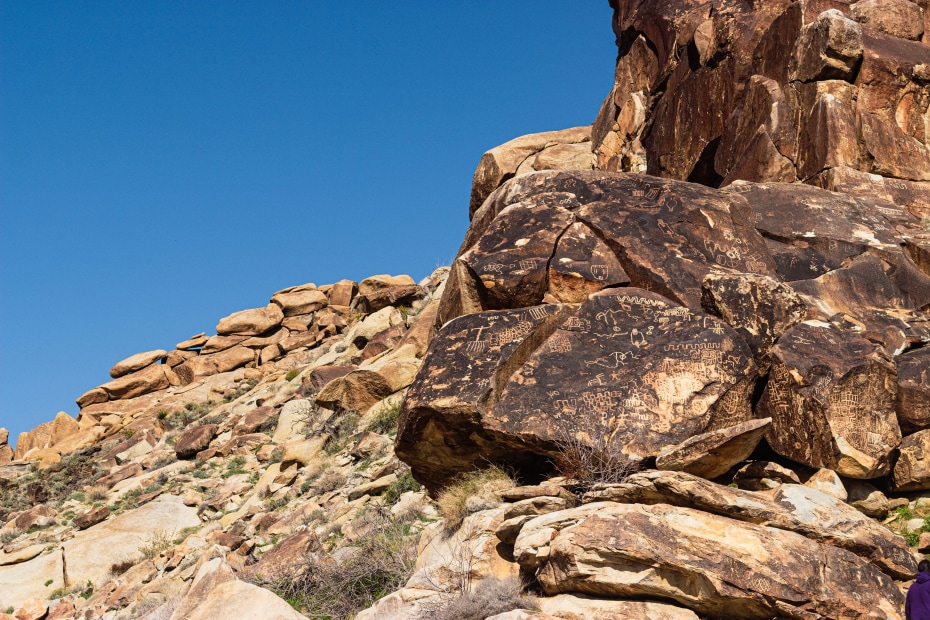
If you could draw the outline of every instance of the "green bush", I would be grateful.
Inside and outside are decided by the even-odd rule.
[[[399,399],[394,402],[387,404],[377,412],[371,422],[367,425],[366,430],[381,434],[395,434],[397,429],[398,420],[401,407],[401,401]]]
[[[300,373],[299,369],[293,368],[289,370],[285,376],[285,380],[287,381],[291,381],[297,377]]]
[[[414,479],[409,468],[405,469],[398,479],[389,485],[382,495],[382,498],[385,505],[392,506],[396,504],[404,493],[410,491],[419,491],[423,486]]]

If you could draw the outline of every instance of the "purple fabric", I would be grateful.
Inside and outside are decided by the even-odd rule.
[[[915,583],[911,585],[907,593],[906,600],[906,620],[930,620],[930,572],[921,572],[917,575]]]

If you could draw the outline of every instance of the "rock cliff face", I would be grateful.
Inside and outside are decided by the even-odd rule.
[[[404,569],[359,620],[441,617],[458,600],[520,576],[538,596],[532,610],[473,614],[475,618],[824,618],[903,618],[903,587],[930,546],[930,71],[930,8],[924,0],[711,0],[611,2],[618,53],[614,85],[592,125],[520,137],[484,153],[473,176],[468,230],[453,265],[418,283],[404,275],[294,287],[273,293],[267,306],[229,314],[215,328],[164,350],[137,353],[113,366],[110,380],[80,396],[78,419],[62,414],[20,437],[14,454],[0,429],[1,542],[0,599],[22,618],[218,617],[238,614],[297,617],[266,585],[315,618],[321,601],[347,598],[375,577],[358,567],[383,567],[387,547]],[[519,479],[464,498],[460,512],[436,511],[428,496],[468,488],[461,476],[500,465]],[[171,527],[186,533],[119,557],[128,537]],[[359,609],[327,607],[326,615],[344,618]],[[398,544],[419,535],[418,556]],[[224,601],[249,601],[233,611]]]

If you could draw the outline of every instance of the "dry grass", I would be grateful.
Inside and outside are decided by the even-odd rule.
[[[444,517],[446,529],[455,530],[460,526],[465,517],[474,512],[494,507],[500,504],[499,493],[515,486],[515,482],[509,474],[499,467],[493,466],[487,469],[470,472],[460,475],[438,495],[437,502],[440,514]]]
[[[537,599],[533,596],[526,594],[523,586],[517,578],[512,577],[505,579],[489,578],[479,583],[476,588],[446,603],[439,609],[424,610],[430,620],[483,620],[488,617],[517,609],[538,609]]]
[[[554,465],[560,474],[575,483],[575,490],[581,494],[596,484],[614,484],[622,482],[628,477],[640,469],[640,463],[632,459],[622,451],[622,445],[612,440],[611,435],[607,430],[590,421],[564,420],[564,435],[557,443],[559,453],[554,460]]]
[[[86,492],[86,499],[88,502],[105,501],[109,495],[109,491],[107,487],[103,485],[94,485]]]

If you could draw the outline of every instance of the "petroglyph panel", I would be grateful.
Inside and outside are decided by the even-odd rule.
[[[569,303],[578,303],[584,301],[588,294],[601,290],[608,286],[624,285],[629,283],[630,279],[611,250],[584,223],[576,222],[569,227],[560,239],[555,252],[549,264],[549,294],[556,300]]]
[[[543,343],[570,314],[571,308],[558,303],[521,309],[482,312],[462,316],[447,323],[432,341],[419,372],[407,395],[402,408],[395,451],[413,468],[414,474],[433,489],[449,476],[471,469],[479,458],[494,458],[494,448],[487,448],[480,438],[481,417],[495,401],[503,384],[531,353]]]
[[[475,246],[460,257],[478,279],[479,292],[485,309],[498,309],[534,306],[541,303],[547,290],[547,267],[559,237],[572,222],[572,214],[564,209],[547,205],[517,203],[506,208],[500,213]]]
[[[781,455],[812,467],[826,467],[853,478],[872,478],[889,473],[891,453],[901,441],[901,433],[894,411],[894,402],[897,385],[894,365],[881,348],[858,335],[821,322],[804,322],[788,330],[771,351],[772,365],[768,383],[758,408],[758,415],[772,417],[774,423],[765,437],[772,448]]]
[[[494,432],[519,434],[523,441],[533,442],[541,449],[563,439],[567,428],[608,435],[634,458],[653,456],[664,447],[677,444],[694,435],[745,422],[751,417],[750,398],[756,370],[748,347],[731,328],[715,318],[688,310],[655,293],[636,288],[608,289],[591,295],[576,313],[538,349],[507,384],[498,403],[484,421]]]

